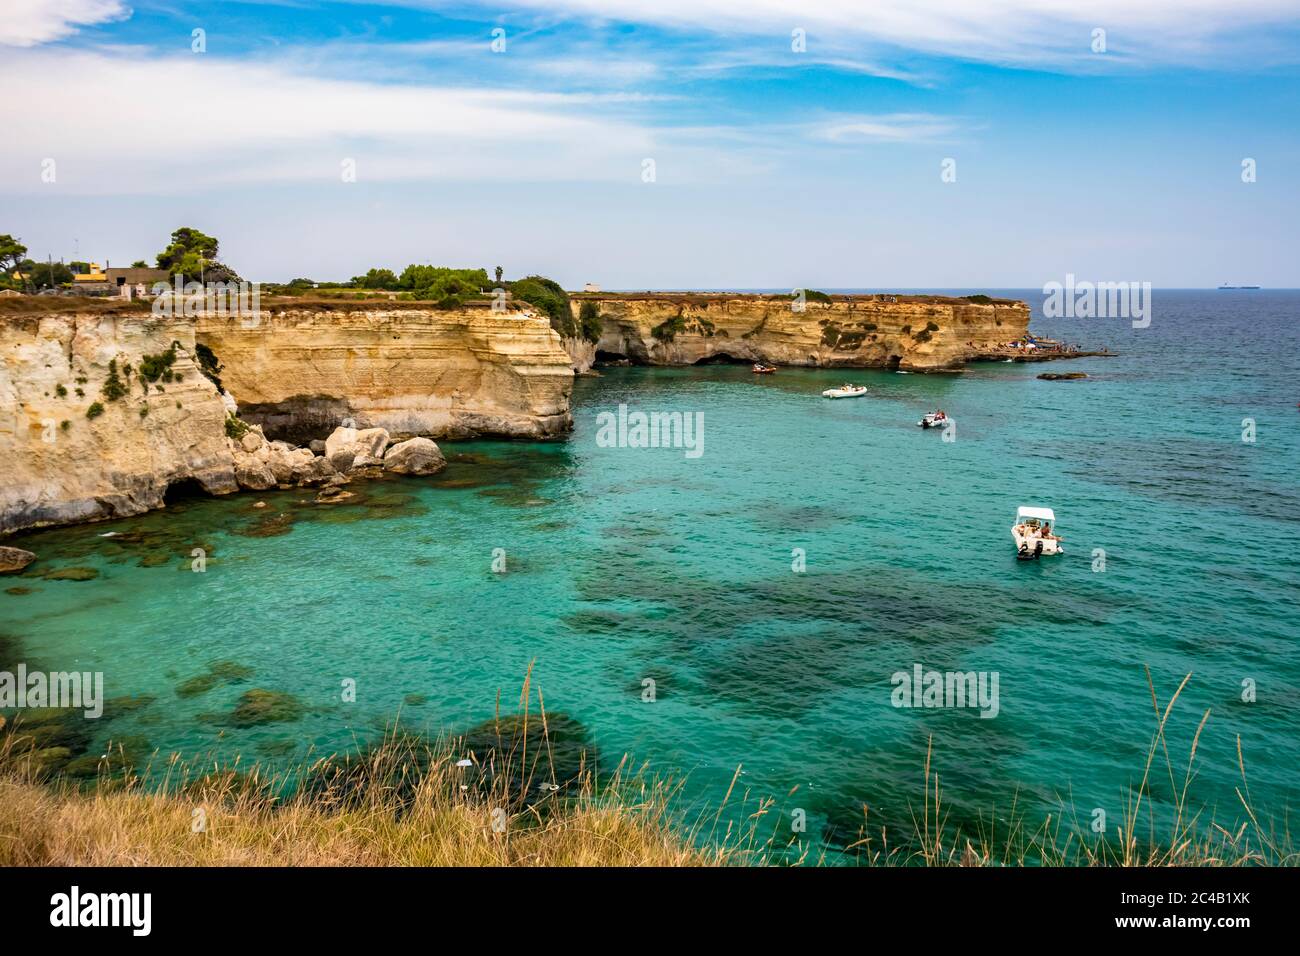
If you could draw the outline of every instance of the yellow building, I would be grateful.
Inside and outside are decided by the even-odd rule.
[[[96,262],[88,262],[89,271],[85,273],[74,273],[74,282],[93,282],[102,283],[107,281],[107,276]]]

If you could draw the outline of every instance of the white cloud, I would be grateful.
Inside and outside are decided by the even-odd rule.
[[[847,144],[866,142],[908,142],[931,141],[957,132],[957,124],[949,118],[930,114],[887,114],[889,115],[838,117],[813,126],[808,133],[812,138],[834,143]]]
[[[508,0],[511,6],[553,16],[562,14],[690,30],[700,29],[731,37],[788,36],[795,27],[807,30],[808,56],[828,52],[860,58],[871,44],[1000,63],[1035,65],[1096,63],[1090,46],[1094,27],[1107,30],[1107,48],[1113,55],[1148,60],[1202,60],[1216,56],[1216,40],[1243,30],[1295,23],[1300,15],[1293,0],[980,0],[762,0],[534,0]],[[426,0],[427,6],[448,6],[440,0]]]
[[[79,27],[130,17],[131,11],[121,0],[8,0],[0,17],[0,45],[28,47],[61,39],[76,32]]]
[[[55,189],[80,193],[176,192],[252,182],[341,183],[341,161],[355,160],[359,181],[414,180],[604,181],[638,183],[644,157],[656,159],[660,181],[701,181],[730,176],[747,167],[743,151],[705,143],[693,132],[641,125],[634,116],[648,98],[635,94],[565,94],[323,78],[266,63],[224,60],[206,55],[140,56],[137,51],[92,51],[49,48],[15,52],[0,59],[0,89],[40,89],[41,109],[12,111],[5,121],[9,147],[0,156],[0,189],[28,193]],[[55,160],[56,182],[41,181],[43,160]],[[168,107],[167,90],[187,90],[183,105]]]

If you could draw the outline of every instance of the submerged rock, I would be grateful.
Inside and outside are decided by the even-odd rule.
[[[581,722],[562,712],[547,714],[544,721],[539,715],[514,714],[491,719],[466,731],[461,739],[464,750],[474,756],[482,786],[513,801],[528,802],[538,797],[538,783],[555,784],[562,788],[577,784],[590,772],[595,772],[599,764],[599,753],[589,731]],[[528,755],[545,755],[538,759]]]
[[[33,552],[18,548],[3,546],[0,550],[0,574],[15,573],[21,571],[37,558]]]
[[[427,438],[417,437],[395,444],[386,451],[382,465],[388,471],[400,474],[417,475],[428,475],[440,473],[446,466],[446,460],[436,443]]]
[[[221,683],[238,683],[250,678],[254,673],[253,668],[228,660],[218,660],[209,663],[207,672],[190,678],[180,683],[175,689],[177,696],[183,698],[197,696],[207,692]]]
[[[269,723],[294,721],[299,719],[305,711],[303,705],[292,695],[286,692],[256,688],[246,692],[241,696],[229,718],[229,723],[237,727],[249,727]]]
[[[1042,373],[1037,376],[1038,379],[1050,381],[1063,380],[1071,380],[1084,379],[1088,378],[1087,373],[1081,372],[1069,372],[1067,373]]]
[[[255,672],[253,668],[231,660],[217,660],[209,663],[209,672],[228,682],[241,681],[252,677]]]
[[[55,570],[48,571],[42,576],[47,580],[89,581],[97,577],[99,573],[96,569],[84,567],[68,567]]]
[[[178,697],[183,698],[198,696],[210,690],[220,682],[220,678],[216,674],[206,673],[187,679],[176,686],[175,692]]]
[[[109,719],[146,708],[153,704],[156,699],[152,694],[137,694],[135,695],[125,695],[108,699],[104,704],[104,716]]]
[[[104,752],[98,754],[89,752],[71,760],[64,766],[63,772],[71,777],[85,780],[94,779],[119,779],[130,774],[135,768],[146,762],[153,748],[145,737],[132,735],[110,741]]]

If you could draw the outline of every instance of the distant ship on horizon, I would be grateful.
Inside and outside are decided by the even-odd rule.
[[[1227,290],[1258,290],[1262,288],[1258,285],[1232,285],[1226,283],[1219,285],[1218,290],[1222,291]]]

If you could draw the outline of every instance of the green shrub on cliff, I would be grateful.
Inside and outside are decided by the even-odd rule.
[[[984,294],[976,294],[964,297],[970,302],[980,304],[989,304],[993,302],[992,298]]]
[[[86,417],[93,420],[104,413],[104,407],[100,402],[96,401],[89,406],[86,413]]]
[[[549,318],[552,328],[564,338],[579,338],[579,329],[574,320],[567,292],[557,283],[547,278],[534,275],[509,283],[509,291],[515,300],[525,302],[535,307]]]
[[[152,382],[173,380],[172,367],[175,361],[177,343],[173,342],[166,351],[155,354],[147,354],[143,357],[138,371],[142,384],[147,392],[147,383]]]
[[[806,289],[801,290],[804,296],[805,302],[816,302],[826,304],[831,304],[833,300],[829,294],[816,290]],[[790,295],[791,300],[797,299],[797,293]]]
[[[657,340],[663,342],[672,342],[678,333],[685,331],[686,327],[686,321],[681,315],[677,315],[659,324],[651,329],[651,335]]]
[[[119,375],[117,362],[115,358],[110,360],[108,367],[109,371],[108,376],[101,388],[101,394],[109,401],[116,401],[127,395],[127,388]],[[92,408],[99,403],[95,403]]]
[[[598,305],[593,301],[587,300],[582,303],[579,312],[578,326],[583,339],[590,342],[598,341],[602,332],[603,320]]]
[[[250,426],[232,413],[228,413],[225,422],[225,432],[228,437],[237,441],[248,431]]]

